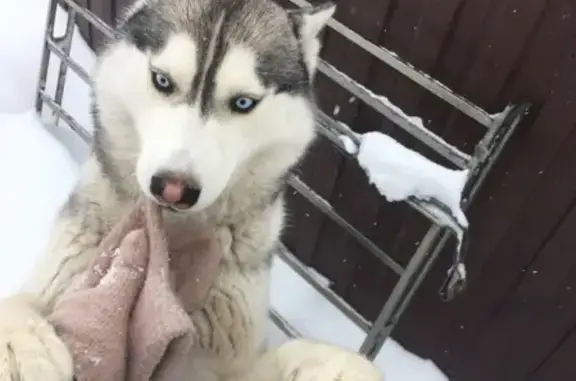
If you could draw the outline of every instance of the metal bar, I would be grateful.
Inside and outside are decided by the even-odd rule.
[[[492,123],[492,116],[484,110],[467,99],[458,95],[445,85],[429,76],[429,75],[418,70],[400,58],[394,53],[382,47],[377,46],[335,19],[331,19],[328,23],[328,26],[350,41],[363,49],[386,64],[448,103],[468,116],[487,128],[491,127]],[[294,4],[300,7],[306,7],[311,5],[308,1],[302,0],[289,0]]]
[[[516,106],[510,105],[510,104],[501,112],[493,115],[493,124],[491,129],[485,134],[480,143],[484,145],[493,140],[494,136],[498,133],[499,129],[503,123],[507,120],[509,115],[515,111]]]
[[[414,276],[422,265],[430,251],[431,246],[443,229],[437,225],[433,225],[428,231],[409,263],[404,273],[399,279],[376,320],[361,346],[359,352],[372,360],[376,357],[382,345],[388,337],[394,326],[393,318],[396,310],[402,302],[405,293],[410,291],[411,284]]]
[[[51,40],[48,40],[47,43],[48,49],[54,53],[61,61],[66,63],[66,65],[78,75],[86,84],[90,85],[90,77],[87,71],[83,68],[74,60],[69,56]]]
[[[320,294],[360,328],[366,332],[371,328],[372,324],[369,322],[350,306],[339,296],[332,290],[318,283],[310,269],[302,264],[283,244],[278,253],[279,257]]]
[[[337,149],[343,155],[347,157],[349,155],[340,138],[340,134],[323,124],[317,119],[316,127],[321,135],[330,141]]]
[[[108,38],[112,38],[117,35],[117,32],[99,17],[89,10],[78,4],[72,0],[60,0],[66,4],[72,9],[83,17],[91,24],[104,34]]]
[[[496,161],[499,157],[503,149],[514,132],[517,128],[523,116],[527,113],[530,108],[530,104],[521,104],[513,107],[499,127],[498,133],[493,136],[493,140],[487,143],[485,148],[487,152],[485,160],[479,161],[475,167],[470,170],[470,177],[471,177],[469,189],[464,188],[463,205],[465,208],[471,203],[476,196],[479,188],[493,167]],[[484,144],[479,142],[479,146]]]
[[[272,322],[286,335],[290,338],[297,338],[303,336],[285,319],[284,319],[278,311],[271,306],[269,309],[269,316]]]
[[[78,134],[81,139],[88,144],[89,144],[92,138],[89,132],[85,129],[78,123],[76,121],[73,116],[63,109],[63,107],[55,102],[44,90],[39,90],[39,96],[42,102],[52,109],[55,115],[64,120],[74,132]]]
[[[64,36],[57,39],[49,37],[51,43],[58,46],[62,50],[66,57],[70,57],[70,54],[72,46],[72,40],[74,32],[76,12],[72,8],[68,13],[67,17],[68,17]],[[62,105],[67,71],[68,67],[66,60],[60,60],[59,70],[58,73],[55,94],[54,99],[55,103]],[[59,117],[57,115],[54,124],[57,125],[59,121]]]
[[[360,145],[360,140],[358,134],[352,130],[352,128],[344,123],[337,120],[329,116],[322,111],[318,109],[316,113],[317,113],[317,121],[323,126],[328,129],[332,131],[336,134],[345,135],[354,141],[356,145]]]
[[[75,20],[76,12],[72,9],[68,14],[67,22],[64,36],[57,38],[49,38],[49,45],[58,47],[63,52],[63,56],[70,57],[72,45],[72,41],[75,24]],[[61,60],[59,67],[56,89],[54,99],[56,103],[61,105],[63,96],[67,70],[68,66],[65,60]]]
[[[448,229],[444,229],[432,237],[433,241],[429,248],[428,253],[418,264],[418,268],[415,270],[409,286],[405,288],[403,293],[392,310],[384,327],[374,339],[371,343],[366,339],[363,345],[367,345],[364,350],[370,354],[369,358],[374,359],[381,350],[382,347],[390,335],[418,289],[446,244],[450,235]]]
[[[421,243],[412,257],[405,271],[405,275],[396,284],[391,294],[374,323],[372,330],[368,333],[359,350],[364,355],[373,360],[377,355],[388,338],[419,287],[421,283],[428,273],[435,260],[448,241],[449,234],[447,230],[436,224],[429,229]],[[472,183],[472,189],[477,189],[480,185],[475,177],[469,179],[469,183]],[[475,161],[474,166],[481,164],[479,161]],[[471,173],[476,171],[473,166]],[[465,208],[469,203],[464,203]]]
[[[318,66],[321,71],[331,79],[350,92],[366,104],[370,106],[410,134],[427,145],[439,154],[449,160],[460,168],[466,168],[470,160],[470,156],[448,143],[440,137],[413,120],[414,119],[406,115],[399,109],[391,105],[391,103],[383,100],[382,96],[375,94],[355,81],[351,78],[323,60],[320,60]]]
[[[369,332],[360,349],[361,353],[373,360],[379,352],[385,341],[388,337],[428,273],[431,267],[444,247],[450,235],[448,231],[435,224],[428,232],[425,237],[387,301],[376,321]],[[507,141],[519,123],[521,116],[527,111],[528,105],[521,105],[511,111],[498,129],[505,129],[504,133],[495,135],[496,142],[486,164],[481,169],[476,177],[472,181],[472,186],[463,203],[465,208],[469,206]]]
[[[354,132],[349,127],[345,127],[340,123],[334,121],[333,119],[322,112],[318,112],[317,122],[319,123],[318,127],[322,134],[328,138],[345,156],[350,158],[354,155],[350,155],[345,149],[339,138],[335,137],[336,133],[332,130],[337,129],[339,133],[349,137],[358,139]],[[445,222],[441,219],[435,213],[431,212],[428,205],[416,199],[411,199],[404,201],[409,205],[428,219],[436,224],[443,225]],[[475,162],[475,158],[469,162]],[[356,142],[354,143],[358,144],[360,143]]]
[[[384,252],[337,213],[330,204],[303,182],[295,175],[291,174],[288,179],[288,184],[298,192],[318,209],[341,227],[354,238],[369,252],[378,258],[387,266],[398,275],[402,274],[404,270],[401,265],[400,265]]]
[[[40,114],[42,113],[43,105],[41,94],[46,88],[47,78],[50,56],[48,45],[48,40],[53,36],[58,0],[50,0],[48,13],[46,21],[45,33],[43,47],[38,80],[37,85],[37,90],[35,106],[36,111]]]
[[[330,117],[320,110],[316,110],[316,124],[321,134],[327,137],[345,157],[354,157],[346,149],[346,148],[339,136],[344,135],[351,139],[356,146],[360,146],[360,137],[348,126]]]
[[[477,194],[485,178],[491,170],[501,151],[520,122],[522,114],[527,111],[529,105],[521,105],[510,109],[510,112],[506,114],[506,119],[503,119],[498,127],[501,133],[503,128],[505,131],[501,134],[501,139],[497,142],[492,153],[489,158],[489,162],[481,168],[479,176],[476,178],[464,203],[464,207],[467,209]],[[448,231],[445,230],[432,253],[425,262],[414,283],[412,294],[418,288],[425,277],[428,273],[432,265],[444,247],[450,235]],[[398,317],[403,313],[413,295],[409,294],[395,312]],[[394,321],[398,320],[393,317]]]

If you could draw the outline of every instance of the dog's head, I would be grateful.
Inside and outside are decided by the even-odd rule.
[[[200,210],[212,204],[231,184],[245,176],[254,176],[250,171],[263,171],[262,178],[280,175],[296,163],[314,137],[314,113],[312,105],[312,82],[320,49],[318,35],[334,12],[333,4],[293,11],[287,11],[269,0],[175,0],[151,1],[138,2],[127,14],[119,29],[121,35],[103,53],[94,78],[97,108],[104,132],[99,133],[117,154],[130,160],[139,186],[145,194],[178,210]]]

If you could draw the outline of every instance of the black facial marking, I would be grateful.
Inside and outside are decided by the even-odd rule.
[[[231,33],[231,28],[239,22],[239,16],[243,11],[245,5],[245,1],[229,1],[224,8],[215,4],[208,12],[212,21],[210,27],[204,29],[210,31],[210,36],[205,35],[201,40],[203,41],[203,51],[212,53],[201,55],[199,67],[206,68],[201,81],[202,85],[199,98],[201,114],[204,116],[208,115],[213,107],[213,101],[216,82],[216,75],[221,65],[227,50],[229,46],[227,40]],[[206,61],[210,58],[210,62]]]
[[[215,30],[214,33],[218,33],[215,42],[212,60],[208,65],[207,69],[204,76],[204,82],[201,93],[199,98],[200,104],[201,115],[206,116],[212,107],[214,93],[216,84],[215,81],[216,74],[222,62],[225,52],[225,46],[226,42],[223,35],[222,30]],[[222,23],[223,24],[227,21],[224,19]]]
[[[136,45],[137,48],[143,51],[147,50],[158,51],[164,46],[171,31],[169,23],[165,21],[155,9],[148,7],[143,7],[135,12],[129,19],[119,26],[119,33]]]
[[[213,62],[213,55],[209,54],[212,47],[216,51],[217,47],[211,46],[216,38],[217,41],[220,30],[216,30],[219,20],[222,16],[222,11],[217,7],[213,6],[209,6],[202,9],[202,12],[194,22],[199,24],[196,28],[192,28],[191,33],[196,41],[198,50],[197,55],[197,63],[198,70],[194,77],[190,91],[189,98],[190,102],[196,102],[199,96],[199,92],[204,91],[203,89],[206,83],[205,79],[208,61]]]
[[[271,52],[263,54],[258,57],[258,61],[257,74],[265,86],[272,86],[276,87],[276,93],[282,93],[299,94],[308,92],[311,89],[310,84],[310,77],[305,65],[301,50],[291,55],[287,54],[283,56],[278,54],[280,52]]]

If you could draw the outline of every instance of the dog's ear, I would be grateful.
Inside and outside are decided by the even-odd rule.
[[[336,8],[335,4],[331,2],[326,2],[319,5],[298,8],[289,10],[288,12],[295,26],[298,37],[303,40],[317,38],[320,32],[321,32],[335,12]]]
[[[306,64],[312,75],[315,71],[320,50],[319,34],[324,28],[331,17],[333,16],[337,6],[331,2],[326,2],[320,5],[308,7],[304,7],[287,11],[294,25],[296,36],[300,41],[303,51]]]

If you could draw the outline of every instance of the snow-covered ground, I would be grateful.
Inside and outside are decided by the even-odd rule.
[[[0,297],[17,291],[45,244],[51,223],[58,208],[64,201],[76,179],[79,163],[86,154],[86,148],[66,130],[50,127],[45,114],[41,121],[33,111],[47,6],[47,0],[0,1],[0,71],[3,75],[3,82],[0,88],[0,170],[4,182],[0,190]],[[358,348],[364,337],[364,333],[308,285],[284,263],[277,259],[273,269],[272,304],[291,324],[303,334],[354,349]],[[393,340],[388,340],[376,361],[389,381],[443,381],[448,379],[431,361],[422,359],[407,351]],[[89,105],[89,88],[70,70],[64,96],[64,107],[83,125],[90,130]],[[71,56],[89,71],[94,63],[93,53],[76,33]],[[48,90],[53,93],[59,61],[53,56],[50,64]],[[286,339],[271,323],[271,342],[277,344]],[[66,14],[58,11],[56,34],[64,32]]]

